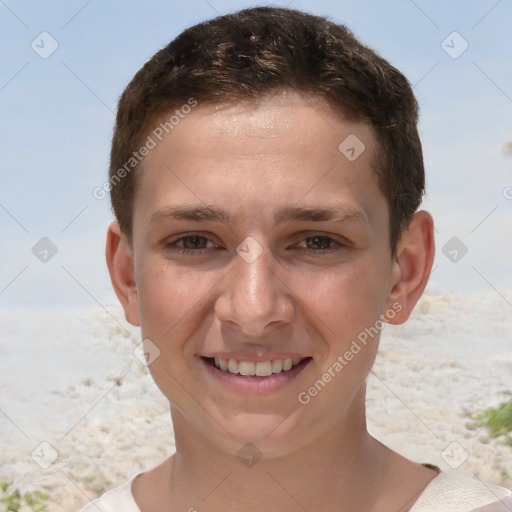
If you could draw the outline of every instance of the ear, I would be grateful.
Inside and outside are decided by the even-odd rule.
[[[135,326],[140,326],[138,307],[138,295],[135,281],[133,257],[131,249],[126,237],[122,232],[118,222],[112,222],[108,229],[106,244],[106,260],[112,284],[115,292],[124,310],[126,320],[131,324]]]
[[[412,310],[421,296],[427,284],[432,268],[435,253],[434,228],[432,216],[427,211],[420,211],[414,215],[408,228],[402,234],[397,249],[397,255],[393,264],[391,289],[388,301],[388,307],[397,313],[392,318],[388,317],[387,321],[392,324],[401,324],[407,320]]]

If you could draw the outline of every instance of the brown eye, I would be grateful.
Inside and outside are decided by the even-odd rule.
[[[177,241],[182,241],[183,247],[187,249],[202,249],[206,248],[208,241],[205,237],[194,235],[184,237]]]
[[[318,249],[323,250],[332,248],[335,243],[332,239],[326,236],[314,236],[306,238],[306,244],[307,248],[312,249]]]
[[[206,237],[193,233],[192,234],[183,236],[174,240],[174,241],[165,243],[165,249],[171,251],[176,251],[181,254],[191,254],[200,255],[212,249],[216,249],[220,248],[216,244]]]

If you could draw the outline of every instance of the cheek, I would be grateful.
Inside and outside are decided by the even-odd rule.
[[[211,309],[210,294],[215,283],[220,278],[204,272],[193,272],[184,268],[172,267],[165,262],[146,262],[138,274],[138,291],[142,338],[150,340],[158,349],[158,355],[149,366],[149,370],[156,384],[169,401],[180,408],[195,407],[191,392],[183,389],[188,387],[188,376],[193,368],[187,355],[197,353],[197,348],[191,338],[200,340],[201,336],[192,336],[208,324],[208,314]]]
[[[203,272],[193,272],[186,268],[172,267],[164,262],[157,262],[153,264],[149,262],[142,267],[137,284],[139,297],[139,302],[142,336],[152,339],[167,348],[171,345],[176,349],[176,344],[180,344],[186,334],[197,325],[197,316],[205,314],[214,284],[222,276],[215,277],[213,273]]]
[[[366,379],[375,359],[383,323],[380,316],[384,302],[385,293],[381,291],[385,288],[384,280],[381,269],[376,266],[374,261],[368,259],[316,278],[310,283],[312,294],[305,294],[307,307],[314,313],[310,317],[323,340],[323,345],[315,372],[315,378],[311,380],[311,394],[305,389],[306,397],[314,397],[316,392],[321,396],[314,407],[328,406],[329,402],[349,403],[352,395]],[[324,389],[321,382],[330,382]]]
[[[305,304],[311,320],[322,337],[324,349],[318,358],[314,373],[298,398],[301,404],[307,404],[310,419],[322,417],[322,425],[334,424],[344,416],[351,405],[354,397],[366,379],[376,357],[382,324],[380,318],[383,296],[380,291],[382,277],[376,268],[371,266],[370,261],[360,265],[355,265],[326,274],[311,281],[311,294],[305,293]],[[325,417],[325,410],[331,410],[329,417]],[[336,404],[335,411],[332,404]],[[310,428],[316,428],[314,424]]]
[[[346,343],[348,338],[352,339],[362,330],[374,324],[382,311],[385,295],[383,290],[385,286],[382,273],[366,258],[360,261],[325,272],[314,275],[306,275],[300,280],[301,298],[309,310],[313,312],[315,317],[322,322],[315,322],[324,327],[323,331],[329,339],[338,340],[340,344]]]

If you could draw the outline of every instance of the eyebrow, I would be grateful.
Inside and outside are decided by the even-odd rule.
[[[368,224],[368,218],[362,211],[354,209],[351,207],[340,205],[332,208],[318,207],[286,207],[279,210],[274,214],[274,222],[277,223],[299,221],[328,221],[339,222],[348,219],[353,219],[361,221]],[[178,206],[169,206],[155,212],[151,215],[149,224],[160,223],[172,220],[211,221],[221,222],[227,224],[232,224],[235,219],[224,209],[206,205],[182,205]]]

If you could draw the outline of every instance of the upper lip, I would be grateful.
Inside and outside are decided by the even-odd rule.
[[[202,357],[209,358],[221,358],[226,360],[233,359],[240,361],[248,361],[256,363],[261,362],[278,360],[293,359],[299,358],[303,359],[311,356],[289,352],[283,353],[268,353],[260,355],[237,352],[215,352],[213,353],[202,354]]]

